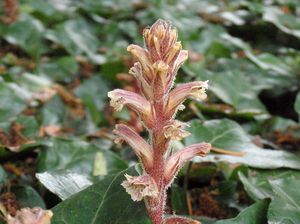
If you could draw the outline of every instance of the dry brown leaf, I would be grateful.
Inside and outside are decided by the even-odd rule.
[[[57,136],[61,134],[61,127],[57,125],[47,125],[49,126],[41,127],[39,131],[39,135],[42,137],[47,136]]]
[[[19,5],[17,0],[4,0],[1,6],[2,7],[3,7],[5,14],[5,16],[0,17],[0,21],[4,24],[8,25],[16,21],[19,15]]]
[[[21,125],[17,123],[12,123],[12,124],[10,128],[9,134],[5,133],[1,128],[0,131],[0,144],[4,146],[10,150],[14,152],[18,152],[23,144],[30,142],[22,133],[23,129],[22,125]]]

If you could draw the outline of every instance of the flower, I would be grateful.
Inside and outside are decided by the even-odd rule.
[[[21,210],[17,211],[17,213],[15,217],[11,217],[9,214],[7,222],[9,224],[50,224],[50,221],[53,215],[53,213],[49,210],[43,210],[42,208],[36,207],[34,208],[22,208]]]
[[[130,194],[133,201],[140,201],[145,197],[157,197],[159,193],[157,186],[153,178],[148,175],[136,176],[131,176],[127,174],[125,174],[126,179],[121,185],[125,188],[127,193]]]
[[[122,110],[123,106],[127,105],[140,115],[141,119],[142,119],[146,126],[151,124],[152,122],[151,109],[151,105],[145,98],[140,95],[136,93],[120,89],[115,89],[115,90],[108,92],[108,97],[111,99],[110,104],[116,111],[118,111]]]
[[[144,166],[145,169],[147,170],[151,168],[152,168],[153,162],[153,157],[151,147],[148,143],[133,130],[127,126],[123,124],[117,124],[115,128],[114,133],[124,140],[132,147],[134,151],[141,161]]]
[[[166,183],[170,183],[185,163],[193,158],[193,157],[198,156],[202,156],[202,157],[210,151],[211,147],[212,146],[208,143],[197,143],[199,144],[194,144],[184,148],[176,153],[169,157],[166,163],[165,169],[164,176]]]
[[[169,122],[169,124],[164,127],[164,134],[166,138],[170,138],[172,140],[180,140],[190,135],[190,133],[189,132],[184,130],[183,128],[189,125],[185,123],[177,120],[172,120],[174,121]]]
[[[173,116],[182,105],[182,104],[188,97],[192,97],[198,100],[204,100],[207,96],[205,92],[208,87],[208,81],[203,81],[205,82],[199,81],[194,81],[196,82],[191,82],[180,85],[171,91],[169,95],[169,98],[166,104],[166,115],[169,116]]]

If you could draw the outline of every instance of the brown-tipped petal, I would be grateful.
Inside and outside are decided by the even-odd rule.
[[[132,148],[143,164],[145,169],[147,170],[151,168],[153,163],[153,159],[152,152],[150,145],[141,137],[133,130],[127,126],[123,124],[117,124],[114,133],[120,137],[116,139],[119,141],[122,139],[128,143]]]
[[[165,93],[167,89],[166,88],[168,81],[168,77],[169,65],[164,62],[160,60],[153,64],[154,72],[155,70],[156,75],[154,83],[155,89],[156,90],[154,94],[156,98],[160,99]]]
[[[189,97],[192,97],[198,100],[204,100],[207,96],[205,92],[208,87],[208,81],[203,82],[201,81],[197,81],[193,82],[187,83],[180,85],[171,91],[169,95],[169,99],[166,107],[167,113],[170,116],[177,112],[179,106]]]
[[[140,46],[131,44],[127,47],[127,51],[128,51],[137,58],[141,65],[142,66],[144,78],[146,79],[148,83],[151,83],[151,80],[153,80],[153,73],[151,60],[148,52]]]
[[[133,109],[134,110],[140,115],[142,120],[144,121],[146,125],[150,125],[148,124],[151,123],[151,106],[149,102],[143,97],[140,95],[136,93],[120,89],[115,89],[115,90],[108,92],[108,97],[111,99],[110,104],[116,111],[118,111],[122,110],[123,106],[126,105]]]
[[[172,184],[170,183],[174,178],[175,176],[185,163],[191,160],[193,157],[198,156],[202,156],[202,157],[210,151],[211,147],[212,146],[208,143],[201,143],[197,144],[194,144],[187,147],[177,152],[173,155],[169,157],[166,163],[165,171],[164,175],[167,185]]]
[[[139,84],[139,86],[144,95],[147,99],[151,99],[153,98],[153,94],[152,87],[149,85],[152,83],[148,83],[143,74],[142,68],[140,63],[139,62],[135,62],[133,67],[130,68],[129,73],[130,74],[134,76],[137,80]]]
[[[131,176],[127,174],[125,174],[126,179],[121,185],[125,188],[127,193],[130,194],[131,197],[133,201],[140,201],[145,197],[157,197],[159,193],[158,188],[153,178],[148,175],[136,176]]]
[[[189,125],[185,123],[177,120],[174,120],[168,123],[164,128],[164,134],[166,138],[170,138],[172,140],[180,140],[190,135],[191,134],[183,129]]]
[[[173,64],[174,62],[178,56],[182,48],[181,42],[179,41],[177,42],[173,45],[165,56],[164,59],[165,62],[169,64]]]
[[[178,55],[178,56],[175,61],[173,67],[173,73],[175,73],[176,74],[178,70],[181,66],[188,58],[188,51],[186,50],[181,50]]]

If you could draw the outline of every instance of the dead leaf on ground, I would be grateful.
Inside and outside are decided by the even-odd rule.
[[[56,125],[49,125],[47,126],[41,127],[39,131],[39,135],[40,137],[51,136],[59,136],[61,134],[62,128],[60,126]]]
[[[0,202],[4,207],[7,213],[13,216],[15,216],[17,213],[18,208],[19,210],[19,203],[18,205],[17,199],[14,193],[10,192],[6,192],[0,195]],[[4,215],[6,215],[5,213]]]
[[[27,143],[32,142],[27,139],[22,132],[23,132],[23,126],[15,122],[11,124],[11,125],[9,133],[5,133],[1,128],[0,131],[0,144],[4,146],[9,149],[9,150],[14,152],[18,152],[23,144]]]
[[[4,24],[8,25],[16,21],[19,15],[19,5],[17,0],[4,0],[2,4],[1,3],[1,7],[3,7],[5,14],[5,16],[1,16],[0,19],[0,21]]]

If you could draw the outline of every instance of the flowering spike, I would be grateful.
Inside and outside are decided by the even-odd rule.
[[[129,73],[135,77],[139,86],[140,94],[134,93],[119,89],[109,92],[108,95],[111,99],[111,105],[117,110],[121,110],[124,105],[128,106],[139,114],[146,127],[149,132],[150,140],[149,144],[138,135],[135,131],[124,125],[117,125],[114,133],[131,145],[143,165],[143,176],[133,177],[126,174],[126,180],[121,184],[131,196],[132,200],[137,201],[144,199],[149,216],[153,224],[199,223],[195,221],[178,217],[174,217],[163,219],[164,210],[166,198],[166,191],[171,184],[175,176],[184,163],[188,161],[197,155],[203,156],[210,150],[210,144],[205,143],[197,144],[187,147],[171,156],[170,153],[169,143],[173,140],[179,140],[191,134],[183,129],[189,125],[174,119],[177,110],[182,110],[185,108],[183,104],[186,98],[191,97],[201,100],[206,98],[205,90],[208,86],[207,82],[198,81],[185,84],[179,86],[173,90],[172,89],[177,71],[188,57],[188,51],[182,49],[181,42],[177,40],[178,37],[177,30],[172,27],[170,22],[159,20],[150,27],[145,29],[143,33],[145,48],[135,45],[129,45],[127,49],[134,57],[137,61],[130,70]]]
[[[133,201],[140,201],[145,197],[157,197],[159,193],[157,186],[153,178],[148,175],[144,175],[135,177],[125,174],[126,179],[121,185],[125,188],[127,193],[130,194]]]
[[[133,149],[136,154],[141,161],[145,169],[148,170],[152,167],[153,163],[153,159],[152,152],[150,145],[133,130],[127,126],[123,124],[117,124],[115,130],[114,129],[114,134],[118,135],[121,139],[125,140]]]
[[[166,183],[170,183],[174,178],[175,176],[186,162],[190,160],[194,157],[196,156],[200,156],[202,157],[210,151],[211,145],[208,143],[197,143],[199,144],[194,144],[187,147],[175,153],[175,154],[168,158],[165,169],[164,176]]]

